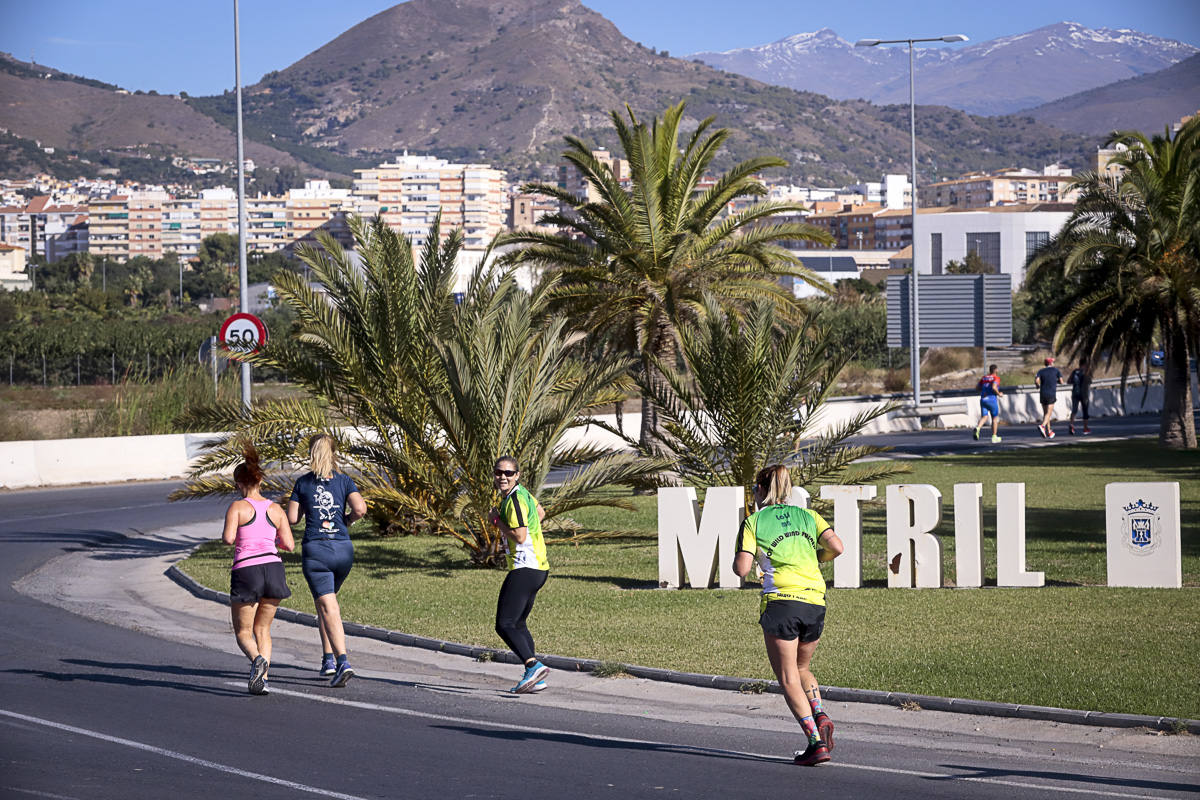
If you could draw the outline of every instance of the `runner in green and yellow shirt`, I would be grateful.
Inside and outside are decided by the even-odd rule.
[[[504,539],[506,558],[509,571],[502,585],[497,605],[495,631],[525,664],[525,671],[521,679],[510,691],[514,693],[538,692],[546,688],[545,677],[549,669],[536,658],[533,639],[526,624],[537,594],[547,580],[549,567],[541,527],[544,512],[532,494],[519,483],[520,471],[517,461],[512,456],[503,456],[494,464],[494,485],[502,497],[499,509],[493,509],[492,522],[499,527]]]
[[[753,493],[761,509],[748,517],[742,525],[733,569],[742,578],[751,572],[756,556],[764,577],[759,619],[771,665],[791,711],[808,736],[808,749],[796,752],[794,760],[799,765],[816,765],[829,761],[833,742],[833,724],[823,709],[817,681],[809,666],[823,630],[825,614],[825,582],[818,565],[843,553],[843,544],[830,525],[817,513],[788,503],[793,488],[787,467],[775,464],[758,472]]]

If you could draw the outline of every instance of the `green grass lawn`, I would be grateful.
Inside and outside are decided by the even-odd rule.
[[[820,681],[830,685],[1106,711],[1200,718],[1200,454],[1162,451],[1151,441],[1064,446],[914,462],[905,482],[935,484],[942,492],[945,575],[953,580],[953,482],[984,483],[985,579],[994,585],[994,483],[1026,482],[1027,569],[1046,572],[1047,586],[1039,589],[885,590],[882,502],[864,513],[864,578],[868,588],[830,591],[826,631],[813,665]],[[552,575],[530,620],[539,651],[632,664],[765,679],[771,678],[757,623],[756,590],[657,590],[655,499],[638,497],[635,512],[606,509],[578,512],[574,519],[586,529],[616,528],[645,531],[645,536],[550,546]],[[422,537],[382,538],[355,529],[356,567],[339,596],[347,619],[425,636],[503,648],[491,627],[502,572],[471,568],[453,542]],[[1105,588],[1103,486],[1106,482],[1179,480],[1182,500],[1184,590]],[[180,566],[205,585],[227,590],[230,548],[211,542]],[[288,556],[292,608],[313,611],[295,556]]]

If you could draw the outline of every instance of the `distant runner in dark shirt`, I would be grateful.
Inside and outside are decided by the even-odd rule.
[[[1035,384],[1039,389],[1043,415],[1042,421],[1038,426],[1039,433],[1046,438],[1054,438],[1055,434],[1051,428],[1054,407],[1057,395],[1057,386],[1063,383],[1062,373],[1054,365],[1054,357],[1047,357],[1044,362],[1045,366],[1035,374]]]
[[[1092,380],[1089,363],[1085,359],[1073,370],[1067,382],[1072,386],[1072,408],[1069,423],[1069,433],[1075,436],[1076,432],[1074,423],[1078,410],[1082,405],[1083,432],[1084,436],[1091,433],[1089,425],[1089,410],[1090,388]]]

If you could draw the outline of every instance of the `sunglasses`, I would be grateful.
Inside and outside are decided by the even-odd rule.
[[[502,469],[494,469],[494,477],[513,477],[520,473],[518,470]]]

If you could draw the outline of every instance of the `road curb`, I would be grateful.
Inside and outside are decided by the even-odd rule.
[[[923,710],[1048,721],[1070,724],[1118,728],[1146,728],[1157,731],[1200,734],[1200,720],[1079,710],[873,690],[822,686],[821,693],[825,699],[840,702],[868,703]],[[468,657],[478,660],[517,664],[520,660],[510,651],[440,640],[346,621],[343,626],[346,634],[368,638],[392,644]],[[782,693],[777,681],[682,672],[659,668],[620,664],[622,670],[633,677],[692,686],[750,693]],[[230,595],[203,586],[173,564],[165,573],[169,578],[198,598],[229,605]],[[554,669],[589,673],[612,662],[545,654],[541,662]],[[276,618],[316,627],[316,616],[280,606]]]

